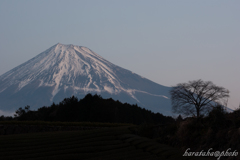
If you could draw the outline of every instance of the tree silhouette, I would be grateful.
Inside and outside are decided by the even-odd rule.
[[[226,89],[222,87],[217,86],[210,81],[206,81],[206,82],[199,79],[200,80],[190,81],[187,83],[180,83],[175,86],[170,90],[172,105],[172,109],[174,113],[180,113],[185,115],[186,116],[191,116],[189,115],[195,116],[198,118],[202,115],[207,114],[205,113],[209,111],[213,108],[214,104],[221,104],[221,101],[225,98],[229,97],[229,91]]]
[[[29,113],[30,107],[28,104],[27,107],[26,105],[24,109],[21,108],[21,107],[17,110],[16,111],[14,115],[15,117],[19,117],[27,113],[28,111]]]

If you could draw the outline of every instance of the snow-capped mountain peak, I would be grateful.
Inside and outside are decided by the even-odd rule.
[[[63,98],[75,95],[81,97],[88,93],[95,93],[100,94],[104,97],[112,97],[130,103],[137,103],[145,107],[148,105],[143,98],[150,97],[156,98],[170,104],[168,97],[169,97],[169,87],[162,86],[144,78],[127,70],[117,66],[106,60],[86,47],[73,45],[66,45],[58,43],[40,54],[19,66],[0,76],[0,98],[8,95],[14,99],[14,94],[18,99],[19,103],[23,105],[31,105],[37,107],[41,107],[41,105],[48,105],[49,103],[61,101]],[[0,111],[2,106],[7,104],[3,98],[3,104],[0,103]],[[31,102],[28,97],[34,97]],[[45,101],[46,103],[40,102],[41,101]]]
[[[22,89],[22,88],[36,79],[40,81],[39,87],[42,86],[54,86],[54,90],[52,92],[53,95],[55,95],[59,89],[59,87],[65,86],[65,87],[73,87],[76,89],[82,89],[86,91],[90,90],[93,91],[100,91],[100,89],[104,89],[109,92],[113,91],[106,84],[104,81],[110,82],[108,83],[119,88],[120,84],[116,78],[116,76],[110,67],[111,63],[106,61],[101,57],[89,49],[85,47],[76,46],[72,45],[65,45],[58,43],[52,47],[48,50],[40,54],[36,57],[30,60],[23,65],[5,74],[0,77],[1,79],[11,81],[5,87],[6,89],[9,85],[18,84],[17,92]],[[83,82],[83,78],[85,83],[75,83],[77,79],[81,79],[81,82]],[[99,81],[101,85],[99,86],[95,84]],[[93,81],[93,76],[95,78]]]

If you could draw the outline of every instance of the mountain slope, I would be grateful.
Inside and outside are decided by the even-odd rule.
[[[160,112],[171,116],[169,94],[170,87],[166,87],[153,82],[130,71],[117,66],[106,60],[89,49],[85,47],[70,45],[64,45],[58,43],[30,60],[0,76],[0,110],[15,110],[20,107],[30,105],[32,109],[36,109],[45,105],[49,105],[53,102],[59,102],[64,98],[74,95],[82,99],[87,93],[99,94],[105,98],[111,97],[114,99],[133,104],[136,103],[145,108],[156,112]]]

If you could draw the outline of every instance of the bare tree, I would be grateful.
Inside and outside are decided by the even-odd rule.
[[[195,116],[199,119],[200,115],[204,114],[208,111],[210,111],[214,105],[215,104],[221,104],[221,101],[229,97],[229,91],[226,89],[222,87],[217,86],[210,81],[206,81],[206,82],[199,79],[200,80],[190,81],[187,83],[180,83],[175,86],[170,90],[172,105],[172,109],[174,113],[180,113],[185,115],[186,116]]]

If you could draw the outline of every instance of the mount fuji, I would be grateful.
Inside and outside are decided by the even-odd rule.
[[[28,105],[34,110],[43,106],[50,106],[53,102],[57,103],[68,97],[73,95],[79,98],[83,98],[87,93],[98,94],[105,98],[112,98],[120,101],[124,103],[137,104],[141,107],[145,108],[154,112],[159,112],[165,115],[172,115],[169,91],[172,87],[167,87],[153,82],[130,71],[113,64],[92,51],[86,47],[71,45],[65,45],[58,43],[35,57],[22,64],[0,76],[0,110],[5,111],[14,111],[20,107]]]

